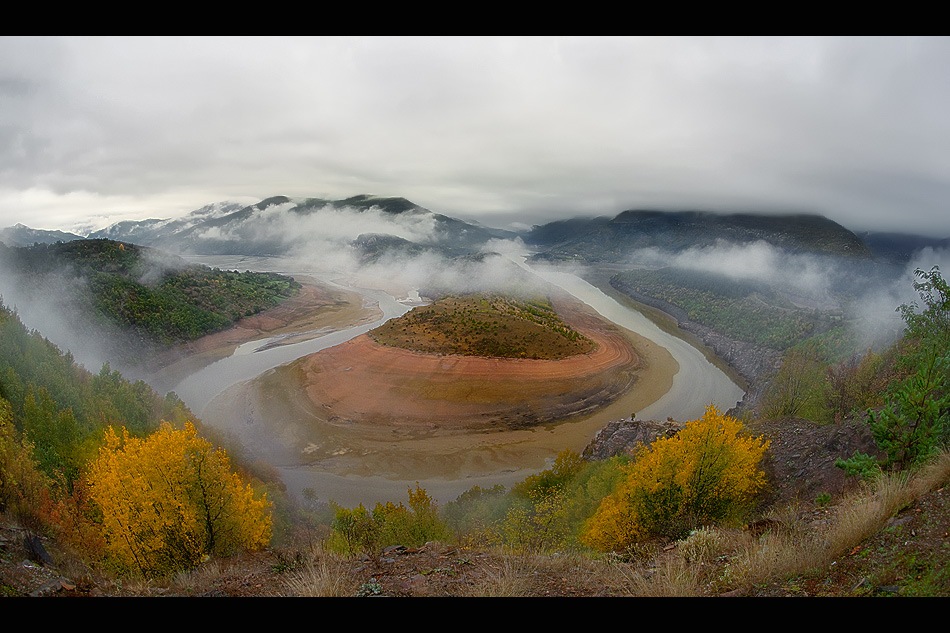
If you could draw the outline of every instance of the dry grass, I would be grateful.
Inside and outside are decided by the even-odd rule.
[[[724,556],[724,561],[711,585],[721,592],[734,591],[741,592],[756,584],[793,576],[826,567],[834,560],[881,529],[887,520],[913,499],[905,476],[884,476],[871,488],[864,492],[854,494],[840,503],[829,525],[818,531],[810,530],[799,521],[784,524],[782,528],[769,530],[757,538],[749,539],[730,554]]]
[[[226,573],[224,562],[214,559],[199,566],[193,570],[176,574],[172,580],[171,587],[177,590],[192,592],[210,584],[209,580],[221,577]]]
[[[626,578],[608,561],[595,559],[579,553],[529,554],[493,549],[492,563],[487,566],[487,573],[465,588],[464,595],[468,597],[513,597],[544,596],[551,586],[567,587],[578,595],[593,596],[601,592],[605,595],[617,595]]]
[[[702,528],[692,532],[689,536],[678,544],[677,552],[686,564],[701,566],[712,563],[728,549],[731,540],[727,533],[721,530],[706,528]]]
[[[911,482],[916,496],[924,493],[942,487],[950,483],[950,450],[940,452],[937,456],[921,469]]]
[[[777,531],[764,534],[743,544],[732,555],[728,556],[711,585],[720,593],[735,591],[740,592],[755,584],[778,578],[796,574],[813,566],[815,562],[816,552],[812,542],[795,531]]]
[[[838,506],[834,524],[824,533],[821,543],[825,555],[820,563],[829,562],[879,531],[887,520],[913,501],[917,495],[907,476],[902,473],[881,476],[864,492],[851,496]]]
[[[732,593],[740,595],[754,585],[791,577],[826,568],[834,561],[881,530],[891,518],[921,495],[950,483],[950,453],[945,452],[912,476],[905,473],[884,475],[843,500],[836,506],[829,522],[818,529],[803,522],[798,507],[791,506],[775,513],[768,522],[771,527],[757,536],[746,531],[704,527],[656,555],[648,565],[620,568],[625,578],[624,594],[633,596],[656,597],[683,597]]]
[[[679,549],[683,564],[692,563],[695,577],[705,564],[718,555],[724,561],[711,585],[722,591],[740,591],[753,585],[825,568],[842,555],[880,531],[891,518],[921,495],[946,484],[950,479],[950,453],[945,452],[913,476],[903,473],[883,475],[863,489],[850,495],[837,505],[832,520],[820,530],[811,529],[796,519],[778,519],[773,523],[784,527],[768,531],[759,537],[730,545],[728,539],[716,530],[698,532],[681,543]],[[677,563],[670,563],[662,571],[661,580],[668,587],[652,590],[678,592],[667,595],[681,595],[688,589],[687,572]]]
[[[532,595],[533,576],[535,572],[535,567],[528,556],[509,555],[501,559],[499,563],[490,565],[487,573],[483,578],[469,586],[466,590],[466,595],[473,597],[524,597]]]
[[[322,554],[311,560],[301,569],[290,572],[284,583],[284,590],[277,592],[283,596],[308,597],[352,597],[357,595],[361,584],[357,579],[348,573],[347,566],[343,560],[330,555]]]
[[[654,567],[642,569],[630,569],[626,571],[627,579],[625,590],[627,594],[633,597],[697,597],[703,595],[701,578],[697,571],[697,567],[687,563],[680,556],[661,556],[656,562]]]

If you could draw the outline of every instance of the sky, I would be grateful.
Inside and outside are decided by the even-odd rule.
[[[896,231],[950,238],[950,116],[950,37],[911,37],[39,37],[0,36],[0,228],[22,223],[34,228],[87,232],[121,220],[178,217],[208,204],[227,200],[250,204],[275,195],[340,199],[361,194],[404,197],[432,211],[501,228],[520,228],[573,216],[612,216],[626,209],[701,209],[728,212],[819,213],[853,230]]]

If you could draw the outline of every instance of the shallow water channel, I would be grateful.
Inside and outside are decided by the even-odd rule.
[[[361,473],[357,475],[318,464],[303,464],[298,461],[277,457],[271,465],[279,471],[288,491],[301,501],[333,501],[351,508],[360,503],[370,508],[375,502],[406,502],[407,490],[419,483],[437,503],[449,502],[476,485],[486,489],[498,484],[510,486],[548,466],[563,447],[580,450],[607,421],[631,415],[624,398],[580,422],[508,434],[496,434],[491,441],[482,434],[473,434],[469,440],[453,438],[451,452],[433,439],[420,438],[415,443],[405,442],[403,460],[395,441],[387,458],[390,469],[401,461],[403,466],[385,476]],[[639,418],[690,420],[700,416],[710,403],[725,411],[743,398],[743,390],[696,347],[663,330],[639,312],[620,303],[575,274],[551,268],[529,267],[522,259],[515,262],[584,302],[606,319],[667,349],[680,366],[667,393],[636,413]],[[331,332],[314,332],[320,336],[300,343],[280,345],[281,336],[251,342],[238,347],[232,355],[207,366],[182,380],[174,390],[193,411],[210,424],[229,424],[231,428],[221,429],[242,436],[241,422],[219,420],[235,420],[233,386],[253,380],[296,359],[342,343],[412,309],[411,295],[400,300],[379,289],[350,287],[383,311],[383,317],[375,322]],[[333,284],[339,276],[297,268],[290,262],[272,258],[236,258],[216,257],[199,259],[200,263],[225,269],[247,269],[305,275]],[[427,476],[414,476],[413,464],[421,464],[425,460]],[[452,473],[461,461],[467,464],[464,476]],[[232,407],[230,417],[212,415],[228,406]],[[446,462],[444,473],[433,475],[440,459]],[[246,435],[244,442],[261,442]]]

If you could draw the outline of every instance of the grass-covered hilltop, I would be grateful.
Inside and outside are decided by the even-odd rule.
[[[370,335],[376,343],[427,353],[494,357],[556,360],[591,351],[594,347],[593,341],[576,331],[560,318],[547,298],[521,300],[496,294],[447,295],[428,305],[417,307],[400,318],[394,319],[371,331]]]

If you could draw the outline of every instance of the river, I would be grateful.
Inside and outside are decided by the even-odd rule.
[[[675,376],[672,388],[661,398],[638,413],[639,419],[655,419],[664,420],[669,417],[682,421],[698,418],[703,414],[707,405],[714,403],[722,412],[732,408],[742,399],[744,392],[733,380],[717,367],[698,349],[689,343],[663,330],[640,312],[621,304],[601,290],[575,274],[551,267],[530,267],[522,263],[524,267],[548,282],[559,287],[585,303],[609,321],[637,333],[667,349],[679,365],[679,370]]]
[[[439,503],[454,500],[458,495],[476,485],[486,488],[499,484],[510,486],[551,463],[559,442],[568,441],[567,436],[540,429],[533,432],[541,441],[525,440],[523,432],[507,446],[488,445],[483,438],[472,438],[470,449],[453,446],[454,453],[441,456],[431,455],[432,459],[485,461],[484,471],[461,479],[452,477],[387,477],[332,473],[325,468],[286,463],[272,464],[279,472],[290,493],[300,500],[331,500],[349,507],[383,501],[405,501],[408,488],[418,483]],[[377,304],[383,313],[382,318],[372,323],[325,333],[301,343],[279,345],[281,336],[243,344],[230,356],[207,366],[181,381],[174,390],[190,408],[204,420],[207,406],[228,389],[296,359],[342,343],[410,310],[413,304],[413,292],[400,299],[379,289],[343,285],[344,275],[301,268],[298,263],[276,258],[203,257],[195,261],[217,268],[278,272],[290,275],[304,275],[359,292],[365,301]],[[512,258],[518,265],[584,302],[606,319],[667,349],[679,365],[669,392],[636,413],[640,419],[665,419],[669,417],[682,421],[698,418],[710,403],[722,410],[732,408],[744,395],[742,389],[695,347],[660,328],[641,313],[620,303],[576,274],[549,267],[528,266],[523,258]],[[613,406],[579,427],[577,432],[590,434],[608,421],[630,414]],[[430,445],[420,440],[412,451],[423,454]],[[416,457],[407,452],[403,460],[408,470]],[[538,450],[543,450],[547,460],[539,464]],[[577,443],[576,431],[570,441]]]
[[[207,405],[218,395],[232,385],[255,378],[269,369],[288,363],[299,358],[345,342],[378,326],[390,319],[401,316],[411,309],[409,302],[399,302],[391,295],[379,290],[360,288],[365,301],[369,301],[379,306],[383,313],[382,317],[374,322],[330,332],[314,332],[316,338],[292,344],[280,344],[287,334],[249,342],[241,345],[228,357],[215,362],[190,375],[179,383],[173,391],[200,417]],[[325,283],[336,285],[325,279]]]

